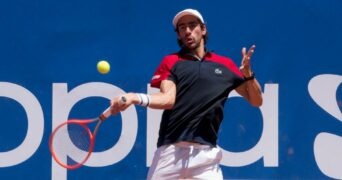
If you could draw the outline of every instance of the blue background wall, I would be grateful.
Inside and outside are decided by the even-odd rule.
[[[89,82],[104,82],[112,84],[128,92],[147,92],[147,85],[155,69],[164,55],[179,50],[171,22],[174,15],[180,10],[191,7],[199,10],[207,23],[209,34],[208,48],[220,54],[230,56],[239,66],[242,47],[256,44],[257,48],[252,60],[252,66],[261,85],[270,84],[279,84],[278,111],[279,166],[275,167],[264,167],[262,159],[250,165],[241,167],[222,166],[225,178],[324,178],[333,176],[322,172],[316,162],[313,149],[315,137],[321,132],[329,132],[342,137],[342,120],[331,115],[314,101],[307,90],[311,79],[322,74],[332,74],[342,76],[341,44],[342,40],[342,0],[323,0],[233,1],[214,0],[210,1],[160,1],[154,0],[146,1],[128,0],[124,1],[58,0],[13,0],[0,2],[0,82],[10,82],[28,89],[38,100],[44,113],[44,134],[38,149],[30,158],[19,164],[13,166],[0,168],[0,179],[24,178],[29,179],[51,179],[51,157],[48,150],[48,138],[52,128],[53,83],[67,83],[70,89]],[[220,134],[220,144],[228,150],[240,152],[251,148],[257,143],[263,127],[259,109],[251,108],[245,101],[232,99],[225,108],[226,116]],[[138,135],[133,148],[124,159],[110,166],[98,168],[85,167],[75,171],[68,172],[68,179],[121,179],[125,178],[142,179],[146,177],[147,170],[146,163],[146,108],[136,107],[138,115]],[[21,144],[26,134],[28,124],[24,109],[17,101],[0,94],[0,152],[7,152]],[[72,116],[93,117],[110,103],[105,98],[90,98],[79,102],[71,112]],[[107,146],[113,145],[120,134],[120,117],[112,117],[118,120],[110,122],[102,130],[111,140]],[[96,69],[96,62],[101,59],[107,59],[111,64],[111,72],[106,75],[99,74]],[[334,101],[341,111],[342,88],[339,82]],[[342,153],[335,154],[337,159],[341,159]]]

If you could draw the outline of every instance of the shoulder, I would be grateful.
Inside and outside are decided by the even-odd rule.
[[[180,60],[180,58],[179,53],[171,53],[173,54],[169,54],[163,57],[161,64],[167,65],[171,67],[178,61]]]
[[[166,61],[170,61],[179,59],[179,53],[172,53],[167,55],[166,54],[163,58],[163,62],[165,59]]]

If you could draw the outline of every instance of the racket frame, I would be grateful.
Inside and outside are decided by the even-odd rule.
[[[71,119],[57,126],[53,131],[50,136],[49,141],[49,149],[51,153],[54,160],[60,165],[65,168],[72,170],[76,169],[82,166],[89,158],[94,149],[95,142],[95,138],[99,128],[103,121],[107,119],[111,114],[111,107],[109,107],[103,111],[97,118],[85,120],[75,119]],[[64,126],[69,124],[77,124],[83,127],[86,131],[89,136],[90,140],[90,147],[88,151],[88,153],[84,160],[83,160],[79,163],[71,166],[66,164],[59,160],[54,150],[52,145],[54,136],[59,129]],[[88,124],[98,121],[95,127],[93,132],[92,133],[87,124]],[[125,96],[121,96],[119,102],[121,104],[125,104],[127,100]]]
[[[101,124],[106,118],[102,118],[101,116],[98,118],[85,120],[75,119],[71,119],[57,126],[51,134],[49,140],[49,148],[52,156],[55,161],[60,165],[65,168],[72,170],[76,169],[82,166],[89,158],[94,149],[95,142],[95,138],[98,130]],[[54,150],[53,145],[54,137],[57,132],[63,127],[68,125],[71,124],[75,124],[81,126],[87,133],[90,139],[90,143],[87,155],[86,156],[82,161],[77,163],[73,165],[69,165],[60,160]],[[95,127],[93,132],[91,132],[90,128],[86,125],[95,122],[98,121]]]

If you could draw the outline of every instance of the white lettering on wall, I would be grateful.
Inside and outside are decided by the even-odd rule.
[[[326,175],[332,178],[342,179],[342,173],[341,169],[342,165],[342,137],[331,133],[323,132],[317,135],[314,141],[314,154],[316,162],[320,170]],[[342,114],[339,108],[337,101],[337,90],[339,86],[342,82],[342,75],[323,74],[313,77],[308,84],[308,90],[311,97],[317,104],[320,107],[329,114],[338,120],[342,122]]]
[[[16,165],[21,163],[25,161],[31,157],[36,151],[41,143],[43,137],[44,127],[44,120],[43,111],[39,102],[33,94],[28,90],[21,86],[12,83],[6,82],[0,82],[0,96],[7,97],[16,101],[23,107],[26,113],[27,117],[28,124],[27,131],[25,138],[19,146],[12,150],[5,152],[0,152],[0,167],[7,167]],[[15,114],[12,115],[15,116]]]
[[[66,83],[53,83],[53,117],[52,122],[53,128],[60,124],[67,119],[70,112],[73,106],[79,101],[85,98],[90,97],[101,97],[109,99],[109,100],[118,95],[125,93],[124,91],[117,87],[107,83],[95,82],[83,84],[75,88],[68,92],[68,88]],[[136,106],[131,106],[121,113],[122,121],[122,129],[120,137],[117,143],[111,148],[101,152],[93,152],[89,159],[85,164],[86,166],[95,167],[102,167],[110,165],[118,162],[125,158],[132,149],[136,139],[138,127],[137,113],[135,107]],[[61,167],[52,159],[52,180],[60,180],[67,179],[67,170]],[[65,157],[69,156],[73,159],[73,155],[66,152]],[[71,143],[70,138],[65,142]]]
[[[248,150],[241,152],[232,152],[222,149],[223,157],[221,163],[223,165],[233,167],[237,167],[246,166],[255,162],[262,158],[263,158],[265,168],[266,167],[274,167],[278,166],[278,103],[278,84],[266,84],[264,89],[263,98],[263,103],[260,109],[262,114],[263,120],[263,128],[261,136],[257,144],[253,147]],[[234,97],[242,97],[236,93],[236,90],[229,94],[229,98]]]

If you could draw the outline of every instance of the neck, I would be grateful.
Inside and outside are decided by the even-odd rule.
[[[197,57],[198,59],[202,59],[205,55],[205,52],[204,47],[199,48],[201,47],[197,48],[196,50],[192,51],[191,51],[193,55]]]
[[[202,57],[204,57],[206,53],[203,41],[199,44],[199,46],[195,48],[190,50],[191,54],[196,57],[200,60],[204,58]]]

